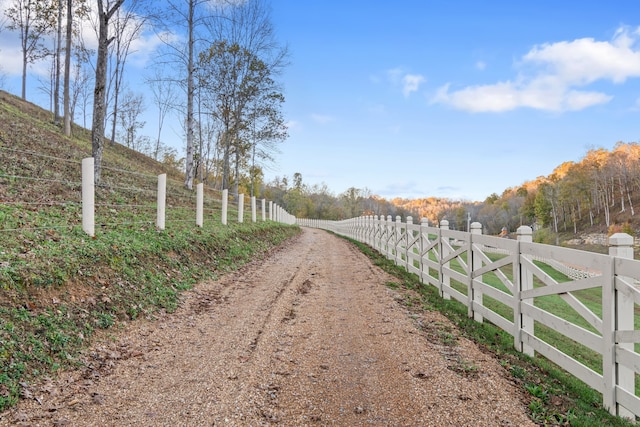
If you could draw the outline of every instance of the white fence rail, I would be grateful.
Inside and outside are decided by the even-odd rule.
[[[537,353],[549,359],[602,394],[605,407],[613,414],[632,419],[640,416],[640,398],[635,388],[636,379],[640,374],[640,331],[636,327],[640,311],[640,290],[636,285],[640,279],[640,261],[633,259],[633,238],[626,234],[615,234],[609,238],[610,251],[607,255],[548,245],[533,243],[531,227],[519,227],[517,240],[482,235],[481,223],[472,223],[470,232],[450,231],[446,220],[437,227],[428,226],[427,221],[415,225],[409,216],[404,224],[400,218],[367,216],[341,221],[297,219],[298,225],[326,229],[369,245],[419,277],[423,283],[436,287],[442,297],[455,299],[467,307],[469,317],[481,322],[486,319],[511,335],[516,349],[532,356]],[[573,270],[589,274],[573,274],[560,283],[551,272],[555,267],[571,266],[563,272]],[[592,362],[579,362],[576,347],[593,355]],[[552,330],[565,337],[554,341],[544,337],[543,330]]]

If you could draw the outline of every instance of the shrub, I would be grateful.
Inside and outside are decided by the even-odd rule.
[[[545,227],[538,230],[534,231],[533,236],[533,240],[535,243],[550,244],[555,244],[555,235],[549,228]]]
[[[632,236],[635,236],[635,231],[630,223],[628,221],[621,225],[617,224],[613,224],[608,227],[608,236],[610,236],[617,233],[624,233],[628,234]]]

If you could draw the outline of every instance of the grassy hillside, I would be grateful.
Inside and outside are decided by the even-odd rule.
[[[49,113],[0,90],[0,258],[0,411],[16,402],[33,378],[51,373],[62,367],[81,363],[80,355],[98,331],[142,316],[151,318],[160,311],[173,311],[177,306],[180,291],[190,288],[195,283],[226,271],[262,254],[298,232],[298,228],[267,222],[251,223],[249,216],[242,224],[231,221],[228,226],[220,225],[219,194],[207,190],[205,197],[205,224],[203,228],[195,227],[195,193],[181,188],[181,173],[118,144],[110,144],[105,148],[103,182],[96,190],[96,237],[91,239],[81,229],[81,159],[91,155],[90,133],[75,126],[73,138],[65,138]],[[168,174],[167,222],[166,231],[157,231],[155,225],[155,190],[159,173]]]

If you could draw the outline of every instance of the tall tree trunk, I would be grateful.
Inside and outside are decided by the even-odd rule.
[[[198,124],[199,156],[199,174],[200,182],[203,183],[205,174],[204,169],[205,160],[203,157],[203,145],[202,122],[202,113],[201,115],[202,109],[201,100],[202,98],[199,91],[198,102]]]
[[[188,56],[187,95],[187,116],[186,121],[187,133],[186,137],[187,141],[186,151],[185,172],[185,176],[184,187],[190,190],[193,188],[193,166],[194,148],[193,144],[194,132],[194,107],[193,103],[194,91],[194,36],[193,32],[194,28],[194,6],[195,0],[189,0],[188,25]]]
[[[22,83],[22,87],[21,92],[22,100],[26,100],[26,92],[27,70],[27,55],[26,48],[23,48],[23,56]]]
[[[99,16],[99,42],[97,56],[96,72],[94,94],[94,98],[92,132],[92,154],[94,158],[94,182],[99,185],[101,178],[101,164],[104,145],[104,119],[106,107],[106,94],[105,92],[106,84],[108,44],[108,21],[102,5],[102,0],[98,0]]]
[[[60,63],[62,47],[62,24],[63,0],[58,0],[57,32],[57,36],[54,60],[54,92],[53,96],[54,108],[54,123],[59,124],[61,119],[60,112]]]
[[[251,165],[250,170],[250,197],[254,197],[255,173],[255,162],[256,150],[256,146],[255,141],[252,147]]]
[[[103,0],[97,0],[98,4],[99,26],[99,41],[96,66],[92,131],[92,154],[94,158],[94,180],[95,184],[99,184],[101,180],[101,165],[104,146],[104,135],[105,125],[104,121],[106,106],[106,85],[107,63],[108,49],[109,43],[113,40],[108,38],[108,32],[109,20],[113,14],[122,4],[125,0],[117,0],[110,10],[105,11],[103,5]]]
[[[73,23],[72,12],[72,0],[67,0],[66,44],[65,45],[65,56],[64,79],[64,125],[64,133],[67,137],[71,137],[71,113],[70,102],[71,104],[70,95],[70,72],[72,36],[72,27]]]
[[[619,192],[621,207],[620,211],[621,213],[626,211],[625,202],[624,186],[623,186],[622,182],[622,178],[621,177],[618,179],[619,183]]]
[[[118,61],[116,63],[114,80],[115,84],[114,91],[114,103],[113,110],[112,125],[110,142],[112,145],[115,144],[116,132],[117,117],[118,111],[119,105],[118,107],[120,85],[119,82],[119,66]]]
[[[223,134],[223,163],[222,190],[229,189],[230,160],[230,154],[229,131],[230,130],[226,129]]]
[[[239,170],[240,164],[240,156],[239,151],[236,147],[235,154],[235,158],[234,173],[235,177],[234,182],[234,186],[233,193],[235,194],[239,194],[239,182],[240,174]]]

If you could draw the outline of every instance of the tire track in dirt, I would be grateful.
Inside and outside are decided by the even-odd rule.
[[[497,362],[463,339],[455,350],[461,359],[472,361],[478,374],[469,379],[451,370],[439,344],[430,342],[429,337],[418,325],[448,321],[438,313],[426,313],[418,319],[398,303],[399,295],[383,285],[393,279],[374,266],[354,246],[323,231],[304,229],[300,236],[292,240],[264,260],[254,262],[216,281],[201,284],[186,294],[178,311],[155,322],[135,321],[95,347],[87,358],[87,369],[61,373],[59,377],[33,387],[35,399],[22,401],[17,407],[0,415],[0,425],[146,426],[377,425],[439,425],[510,426],[531,425],[517,391]]]

